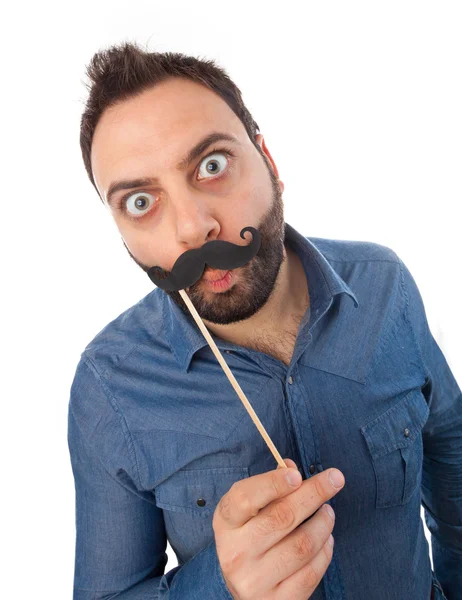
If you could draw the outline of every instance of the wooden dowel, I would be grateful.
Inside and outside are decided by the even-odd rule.
[[[288,468],[266,431],[231,371],[202,320],[188,296],[184,290],[178,290],[191,313],[195,321],[199,327],[210,346],[214,354],[229,380],[231,384],[247,410],[256,426],[272,453],[278,464],[278,468]]]

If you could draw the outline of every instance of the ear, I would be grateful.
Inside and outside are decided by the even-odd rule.
[[[279,184],[282,192],[284,189],[284,184],[279,178],[278,170],[276,165],[268,149],[262,134],[260,133],[256,135],[256,140],[262,149],[262,150],[267,157],[271,165],[276,176],[279,180]]]

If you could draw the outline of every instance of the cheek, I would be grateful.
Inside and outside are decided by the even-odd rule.
[[[152,234],[141,230],[138,227],[136,230],[125,224],[117,226],[125,244],[134,257],[145,264],[163,264],[168,264],[168,259],[165,255],[159,254],[159,251],[166,246],[165,245],[154,240]],[[152,261],[159,261],[156,263]]]
[[[236,231],[238,243],[240,238],[239,234],[242,228],[260,222],[262,217],[268,210],[272,204],[272,189],[270,183],[261,178],[248,179],[247,183],[242,182],[233,192],[229,200],[229,205],[220,212],[220,216],[221,232],[220,237],[231,240],[236,239]]]
[[[166,241],[165,237],[161,238],[151,232],[144,232],[140,230],[135,231],[128,229],[123,237],[125,243],[134,257],[139,261],[145,265],[152,266],[157,266],[170,271],[178,257],[184,250],[174,247],[171,239]]]
[[[272,204],[272,186],[265,182],[260,182],[250,188],[247,195],[247,199],[249,206],[249,210],[255,222],[259,222],[263,214],[266,214]]]
[[[249,183],[244,190],[246,202],[252,210],[252,214],[256,215],[257,219],[268,210],[272,204],[273,192],[271,178],[264,164],[259,161],[254,164],[254,172],[245,180]]]

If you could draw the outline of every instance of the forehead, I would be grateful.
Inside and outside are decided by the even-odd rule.
[[[100,193],[104,195],[113,179],[125,176],[130,177],[156,175],[161,175],[163,170],[170,168],[202,137],[209,132],[216,130],[234,133],[244,145],[248,138],[245,128],[240,120],[220,96],[206,87],[193,81],[176,78],[172,78],[137,96],[107,109],[102,115],[95,130],[92,144],[91,159],[93,175]]]

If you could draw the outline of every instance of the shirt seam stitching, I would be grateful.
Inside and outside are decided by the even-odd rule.
[[[399,263],[398,262],[398,261],[390,259],[350,259],[332,258],[329,256],[325,255],[326,259],[333,262],[353,262],[357,263],[368,262],[385,262],[395,264]]]
[[[124,439],[130,454],[134,463],[135,471],[138,479],[138,483],[141,488],[141,479],[134,445],[131,433],[124,415],[107,386],[90,357],[84,352],[81,357],[93,373],[95,377],[99,382],[106,397],[113,410],[119,418],[122,424],[121,428]],[[126,431],[123,429],[125,424]]]
[[[404,317],[410,327],[411,332],[413,341],[418,353],[420,360],[421,364],[426,375],[429,373],[429,370],[420,347],[417,340],[411,319],[409,317],[409,297],[406,290],[406,286],[404,278],[403,262],[399,258],[400,275],[401,275],[400,279],[402,291],[404,295],[405,299]]]

